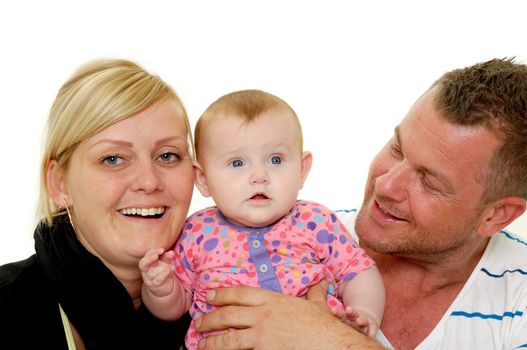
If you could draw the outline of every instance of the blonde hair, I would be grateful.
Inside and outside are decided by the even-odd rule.
[[[300,150],[303,150],[303,140],[301,124],[294,110],[283,100],[276,96],[264,91],[258,90],[241,90],[224,95],[212,103],[201,116],[196,123],[194,137],[195,142],[196,158],[200,158],[200,147],[203,131],[212,121],[218,118],[228,116],[235,116],[245,119],[247,124],[259,117],[265,112],[272,110],[280,110],[289,112],[288,115],[292,118],[298,129],[299,137]]]
[[[40,182],[40,196],[38,204],[39,218],[45,218],[50,225],[55,216],[64,214],[66,210],[52,203],[47,185],[47,169],[50,162],[55,159],[60,170],[66,171],[72,153],[80,143],[108,127],[120,121],[128,118],[144,110],[153,104],[163,99],[172,99],[180,106],[182,115],[187,128],[188,136],[189,152],[193,154],[191,130],[185,108],[174,90],[158,76],[149,73],[135,63],[127,60],[119,59],[98,59],[89,62],[80,67],[66,83],[59,90],[50,111],[45,132],[41,165]]]

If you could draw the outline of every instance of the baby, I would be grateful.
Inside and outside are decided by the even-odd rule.
[[[276,96],[257,90],[244,90],[225,95],[209,106],[197,123],[195,133],[195,144],[197,159],[195,163],[195,184],[204,196],[213,198],[217,206],[204,209],[190,216],[173,251],[165,252],[161,249],[150,250],[139,263],[143,274],[143,300],[152,313],[163,319],[176,319],[189,309],[193,319],[214,309],[205,300],[206,291],[224,286],[250,285],[296,296],[303,296],[309,287],[325,279],[331,284],[327,302],[336,316],[370,336],[374,336],[379,328],[384,308],[384,285],[374,263],[354,241],[334,213],[318,203],[296,199],[311,169],[312,153],[303,150],[303,141],[300,123],[295,113],[288,104]],[[186,343],[187,349],[196,349],[201,335],[195,330],[193,321],[187,334]]]

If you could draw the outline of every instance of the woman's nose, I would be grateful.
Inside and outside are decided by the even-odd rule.
[[[163,183],[161,178],[160,169],[158,169],[153,161],[146,161],[137,164],[135,171],[136,171],[135,179],[133,187],[135,191],[143,191],[147,193],[153,192],[162,188]]]

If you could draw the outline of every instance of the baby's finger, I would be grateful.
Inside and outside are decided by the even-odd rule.
[[[160,255],[164,252],[163,248],[153,248],[155,249],[151,249],[146,252],[144,257],[139,261],[139,266],[140,270],[144,272],[149,268],[151,264],[158,260],[159,255]]]
[[[338,307],[334,307],[330,309],[332,314],[336,317],[341,319],[345,317],[346,315],[345,311],[342,308]]]
[[[361,327],[366,326],[369,324],[368,320],[365,318],[359,316],[359,317],[356,318],[355,321],[356,324]]]
[[[159,260],[163,262],[168,264],[172,264],[172,262],[175,256],[175,252],[171,250],[169,250],[160,256]]]
[[[369,326],[366,326],[366,330],[365,334],[366,334],[370,337],[374,338],[377,332],[371,325],[367,325]]]
[[[172,270],[166,266],[160,270],[152,280],[152,284],[155,286],[158,286],[162,284],[172,272]]]
[[[352,320],[350,321],[356,322],[357,318],[361,317],[359,316],[361,315],[354,310],[350,307],[348,305],[345,309],[345,311],[347,319]]]

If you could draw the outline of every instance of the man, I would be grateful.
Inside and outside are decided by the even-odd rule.
[[[356,218],[344,213],[341,218],[350,228],[354,227],[362,246],[376,262],[386,286],[386,308],[378,339],[385,346],[397,349],[510,349],[527,347],[527,245],[525,241],[502,230],[526,210],[527,190],[527,66],[507,59],[497,59],[446,73],[416,102],[395,130],[393,137],[371,163],[363,205]],[[377,348],[378,344],[339,324],[320,306],[324,301],[318,290],[311,290],[307,301],[243,287],[211,292],[210,301],[218,305],[230,305],[204,317],[199,329],[243,328],[204,340],[203,348],[230,349],[246,348],[269,349],[318,349]]]

